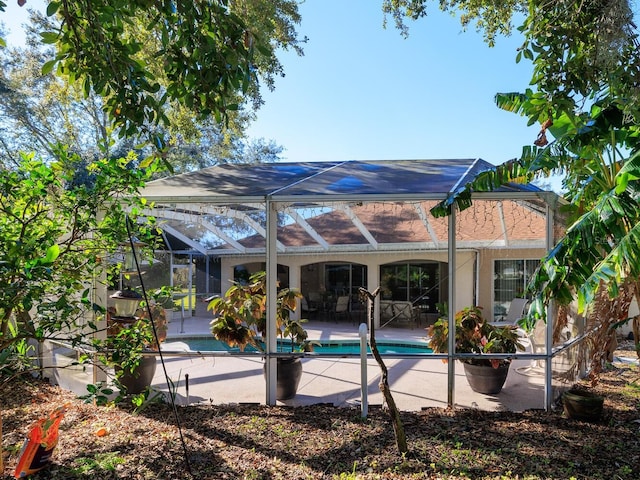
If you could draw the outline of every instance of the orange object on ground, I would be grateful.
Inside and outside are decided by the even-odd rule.
[[[65,405],[55,410],[46,418],[39,419],[31,428],[28,438],[24,442],[19,458],[14,475],[15,478],[23,478],[42,469],[47,466],[50,462],[54,449],[58,442],[58,429],[68,405]]]

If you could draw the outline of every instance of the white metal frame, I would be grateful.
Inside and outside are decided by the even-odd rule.
[[[277,210],[288,211],[292,205],[318,203],[323,205],[330,204],[370,202],[418,202],[428,200],[444,200],[443,194],[422,194],[418,193],[390,195],[371,195],[335,194],[329,195],[317,194],[290,196],[274,192],[266,197],[252,196],[239,198],[235,197],[222,197],[218,195],[189,197],[173,196],[145,196],[148,202],[161,205],[173,204],[175,210],[185,206],[194,211],[193,205],[197,204],[201,212],[211,208],[221,212],[230,203],[259,203],[264,205],[267,213],[267,226],[263,232],[266,242],[265,252],[267,277],[267,317],[268,339],[266,357],[266,403],[274,406],[276,402],[276,360],[278,356],[276,346],[276,288],[278,253],[288,250],[277,239]],[[547,204],[547,235],[546,244],[547,250],[553,246],[553,210],[549,206],[553,193],[543,192],[509,191],[511,192],[479,192],[474,194],[474,200],[544,200]],[[449,237],[448,242],[449,292],[448,305],[456,305],[456,253],[458,246],[456,238],[456,226],[457,212],[454,204],[448,220]],[[455,335],[450,335],[448,354],[448,405],[455,406],[455,360],[462,357],[455,352]],[[545,401],[546,407],[550,408],[552,402],[551,365],[552,361],[551,340],[553,323],[548,321],[547,330]],[[377,250],[385,247],[377,243],[366,227],[348,207],[342,206],[343,210],[369,242],[365,248]],[[449,308],[449,332],[455,332],[454,308]],[[326,252],[332,248],[325,242],[320,241],[318,249]],[[553,319],[554,305],[550,304],[547,317]],[[153,210],[154,217],[162,217],[164,210]],[[410,245],[408,249],[416,249],[415,245]],[[239,215],[246,221],[246,216]],[[227,209],[231,214],[233,209]],[[293,216],[294,221],[300,221]]]

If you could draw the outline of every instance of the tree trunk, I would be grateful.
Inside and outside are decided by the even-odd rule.
[[[638,357],[640,360],[640,316],[634,316],[632,323],[632,331],[634,339],[635,350]],[[640,280],[637,280],[634,285],[635,289],[634,291],[636,300],[640,305]]]
[[[370,308],[369,309],[370,345],[372,353],[381,370],[381,377],[379,387],[383,395],[389,411],[394,431],[398,451],[402,454],[408,452],[405,430],[400,415],[400,413],[396,405],[389,386],[388,379],[388,370],[377,348],[375,337],[374,309],[375,301],[375,297],[379,294],[380,288],[371,293],[360,287],[360,292],[368,298]]]
[[[590,378],[595,382],[597,377],[606,361],[611,361],[617,343],[616,336],[616,330],[613,325],[628,318],[629,307],[638,286],[636,282],[626,281],[619,288],[618,294],[612,299],[605,284],[601,284],[595,298],[592,312],[588,320],[591,325],[601,327],[591,336],[592,346],[592,352]]]

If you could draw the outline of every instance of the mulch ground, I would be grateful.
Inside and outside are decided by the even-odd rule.
[[[129,405],[97,407],[75,398],[73,394],[42,382],[18,380],[3,385],[0,394],[3,423],[3,451],[5,459],[5,478],[10,478],[30,423],[61,405],[70,404],[60,429],[60,438],[50,466],[31,478],[38,479],[276,479],[502,479],[600,479],[637,480],[640,476],[640,373],[637,367],[616,364],[605,371],[596,386],[587,388],[606,396],[604,415],[598,423],[589,423],[565,418],[560,408],[552,412],[530,411],[519,413],[437,409],[402,414],[410,451],[404,456],[397,453],[393,431],[386,410],[374,409],[365,421],[361,419],[359,410],[322,405],[294,408],[255,406],[227,406],[205,405],[178,407],[184,446],[170,405],[155,403],[135,415]]]

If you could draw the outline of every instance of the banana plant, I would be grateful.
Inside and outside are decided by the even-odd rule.
[[[579,311],[585,311],[596,299],[599,289],[606,288],[611,299],[619,295],[621,289],[634,289],[640,274],[640,255],[636,249],[640,238],[640,152],[638,141],[640,130],[625,114],[623,107],[606,98],[594,103],[587,112],[571,115],[539,110],[540,96],[529,91],[524,94],[501,94],[496,96],[496,104],[503,109],[528,116],[541,122],[541,129],[534,146],[523,148],[522,156],[480,174],[473,180],[432,209],[434,216],[449,215],[453,204],[462,210],[471,205],[471,192],[493,190],[510,182],[526,182],[555,173],[564,173],[565,198],[570,202],[561,209],[567,220],[567,227],[563,236],[542,261],[528,288],[528,292],[533,296],[532,316],[525,321],[525,326],[531,329],[537,318],[544,318],[546,306],[552,298],[560,304],[568,304],[577,298]],[[554,139],[549,143],[546,134],[550,132]],[[628,305],[618,317],[628,311]],[[625,318],[615,318],[620,324]],[[638,330],[637,319],[633,329]]]

